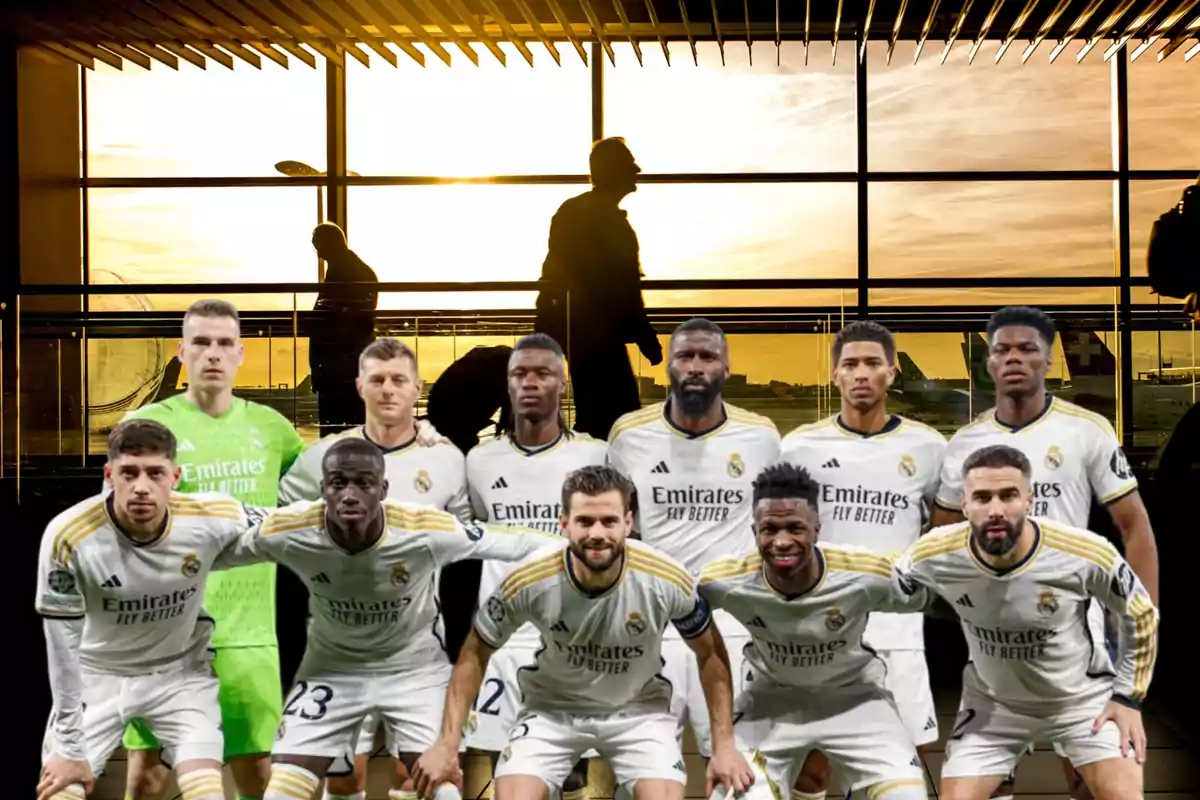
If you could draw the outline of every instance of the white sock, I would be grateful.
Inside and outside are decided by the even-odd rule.
[[[319,778],[313,773],[297,765],[282,763],[272,764],[270,780],[266,791],[262,800],[312,800],[320,782]]]
[[[434,800],[462,800],[462,796],[457,787],[451,783],[442,783],[435,792],[434,796]],[[418,795],[415,791],[401,790],[391,789],[388,794],[390,800],[419,800]]]
[[[177,777],[177,782],[179,786],[183,800],[224,800],[225,794],[221,772],[213,768],[206,768],[192,771]]]
[[[792,800],[826,800],[826,792],[824,791],[812,793],[801,792],[793,788],[792,793]]]
[[[80,784],[71,784],[52,795],[51,800],[84,800],[85,796],[85,792],[84,787]]]
[[[365,791],[347,795],[340,795],[330,794],[327,789],[322,800],[366,800],[366,795]]]

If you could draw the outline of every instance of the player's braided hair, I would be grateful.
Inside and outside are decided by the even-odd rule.
[[[137,418],[124,420],[115,427],[109,435],[107,443],[107,456],[110,462],[122,455],[160,455],[174,461],[176,456],[176,438],[166,426],[154,420]]]
[[[592,498],[611,491],[617,491],[621,495],[623,510],[630,511],[634,488],[632,482],[614,468],[606,465],[588,465],[569,473],[562,486],[562,505],[565,513],[570,513],[570,499],[578,492]]]
[[[1030,461],[1022,451],[1008,445],[996,444],[980,448],[971,453],[964,462],[962,469],[962,473],[964,477],[975,469],[986,468],[1014,468],[1019,470],[1026,478],[1030,478],[1032,473]]]
[[[522,337],[516,342],[513,348],[514,353],[521,350],[540,350],[552,352],[560,358],[560,363],[565,356],[562,347],[553,337],[541,332],[536,332]],[[515,437],[516,421],[510,404],[506,404],[501,410],[500,418],[496,426],[496,438],[507,437],[516,445]],[[574,433],[567,424],[563,410],[560,404],[557,414],[558,427],[562,435],[567,438],[573,437]]]
[[[815,511],[818,507],[820,486],[811,476],[806,469],[784,462],[767,467],[755,479],[752,486],[752,499],[755,506],[761,499],[804,499]]]
[[[988,341],[991,342],[995,332],[1001,328],[1013,326],[1023,326],[1035,328],[1048,346],[1052,345],[1056,336],[1056,329],[1053,320],[1043,311],[1039,308],[1026,306],[1009,306],[998,310],[991,315],[986,329]]]

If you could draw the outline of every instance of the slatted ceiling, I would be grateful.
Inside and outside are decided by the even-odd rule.
[[[500,45],[511,45],[528,66],[547,56],[561,64],[557,43],[566,43],[585,64],[590,57],[588,43],[597,43],[610,63],[617,64],[616,41],[630,44],[629,61],[643,64],[642,46],[658,42],[670,64],[669,43],[686,41],[696,64],[696,41],[716,41],[724,64],[726,48],[745,46],[752,59],[754,44],[776,44],[776,63],[783,40],[802,41],[807,64],[810,45],[845,39],[887,41],[889,62],[898,41],[916,41],[916,59],[929,52],[945,64],[956,42],[972,42],[966,59],[973,62],[985,40],[998,42],[995,59],[1044,57],[1055,63],[1064,51],[1076,56],[1061,63],[1111,57],[1126,46],[1132,59],[1164,60],[1174,55],[1187,63],[1200,54],[1200,0],[26,0],[5,20],[23,42],[93,70],[98,62],[121,69],[128,63],[147,70],[155,63],[177,69],[181,59],[205,69],[210,61],[232,70],[236,61],[260,70],[265,59],[288,69],[295,61],[315,69],[319,57],[343,66],[346,55],[366,66],[382,61],[396,67],[402,60],[423,65],[429,53],[450,66],[459,55],[478,66],[481,57],[506,66],[511,52]]]

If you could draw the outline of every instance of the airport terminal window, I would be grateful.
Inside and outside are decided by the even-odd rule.
[[[88,190],[89,270],[104,271],[124,283],[202,282],[207,283],[316,281],[316,257],[311,245],[311,231],[316,222],[316,189],[312,187],[230,188],[129,188]]]
[[[868,43],[868,143],[870,170],[1011,170],[1106,169],[1111,167],[1110,66],[1096,57],[1079,64],[1064,64],[1061,59],[1074,59],[1073,49],[1053,65],[1047,61],[1054,42],[1046,41],[1027,63],[1020,62],[1027,40],[1015,41],[999,64],[994,61],[999,42],[986,41],[972,64],[966,63],[971,44],[960,40],[943,65],[941,59],[942,41],[932,37],[926,43],[917,64],[913,64],[916,42],[898,42],[888,65],[886,41]]]
[[[1193,170],[1200,175],[1200,137],[1196,133],[1200,128],[1200,72],[1195,63],[1186,63],[1179,56],[1187,49],[1188,44],[1160,64],[1154,57],[1159,47],[1155,45],[1128,66],[1130,165],[1132,169],[1178,169]]]
[[[1164,444],[1177,423],[1192,405],[1200,400],[1197,390],[1196,381],[1200,363],[1197,359],[1200,336],[1194,329],[1169,331],[1137,331],[1133,333],[1133,438],[1135,446],[1142,446],[1156,449]]]
[[[870,273],[872,277],[1063,276],[1112,275],[1114,270],[1112,226],[1112,187],[1105,182],[965,182],[873,183],[870,187]]]
[[[120,72],[97,61],[95,71],[86,71],[88,175],[92,177],[160,177],[279,176],[273,165],[285,158],[303,161],[323,170],[325,162],[325,68],[319,61],[316,70],[292,60],[293,68],[286,70],[265,58],[261,71],[237,60],[232,71],[218,65],[204,71],[181,60],[177,72],[157,63],[150,71],[131,66]]]
[[[724,67],[716,42],[696,42],[699,66],[695,66],[687,42],[670,42],[671,65],[667,67],[661,47],[654,41],[641,41],[644,65],[639,67],[631,45],[613,43],[616,66],[604,61],[604,134],[625,136],[643,169],[650,173],[724,172],[852,171],[856,168],[855,125],[854,43],[840,44],[836,66],[832,62],[832,46],[815,42],[806,67],[803,42],[783,42],[777,67],[774,43],[757,42],[752,49],[753,65],[744,41],[726,40]]]
[[[1079,305],[1096,306],[1111,306],[1115,312],[1119,296],[1117,289],[1108,287],[1024,288],[945,289],[944,288],[893,288],[869,290],[869,302],[872,307],[881,306],[991,307],[1008,305],[1063,306]]]
[[[1135,276],[1143,276],[1147,274],[1146,256],[1151,232],[1155,221],[1179,202],[1185,188],[1193,184],[1195,180],[1132,180],[1130,184],[1130,230],[1131,252],[1131,274]],[[1196,88],[1200,92],[1200,84]]]
[[[426,65],[422,68],[403,53],[398,56],[398,69],[384,64],[375,56],[369,69],[348,58],[346,72],[347,168],[365,175],[475,176],[498,175],[585,174],[591,138],[590,72],[567,43],[558,45],[563,66],[557,65],[540,43],[529,43],[535,65],[531,68],[512,45],[500,44],[509,65],[503,66],[480,44],[473,45],[480,57],[477,68],[456,48],[447,43],[453,67],[449,67],[426,49]]]
[[[829,318],[840,328],[842,320],[853,319],[853,308],[857,302],[857,289],[852,287],[844,289],[745,289],[733,288],[711,289],[673,289],[669,290],[645,289],[643,294],[646,305],[651,308],[667,309],[722,308],[737,309],[770,308],[827,309]],[[845,310],[850,307],[849,318]]]

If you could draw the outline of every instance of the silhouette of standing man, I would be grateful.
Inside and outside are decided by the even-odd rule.
[[[604,440],[616,418],[640,407],[638,387],[625,345],[634,342],[653,366],[662,363],[662,348],[648,320],[642,298],[638,239],[619,203],[636,189],[637,175],[642,171],[622,138],[614,137],[595,142],[590,155],[591,190],[564,202],[551,221],[548,251],[541,278],[549,285],[538,294],[536,329],[567,345],[575,409],[574,429]]]
[[[365,407],[357,392],[355,381],[358,374],[358,357],[364,348],[375,340],[374,319],[378,293],[374,286],[327,286],[320,291],[314,309],[317,313],[310,332],[309,357],[313,388],[318,400],[318,419],[322,436],[365,423]],[[375,284],[379,281],[374,271],[349,249],[345,234],[335,223],[324,222],[315,228],[312,235],[312,246],[326,263],[325,283],[353,282]]]

